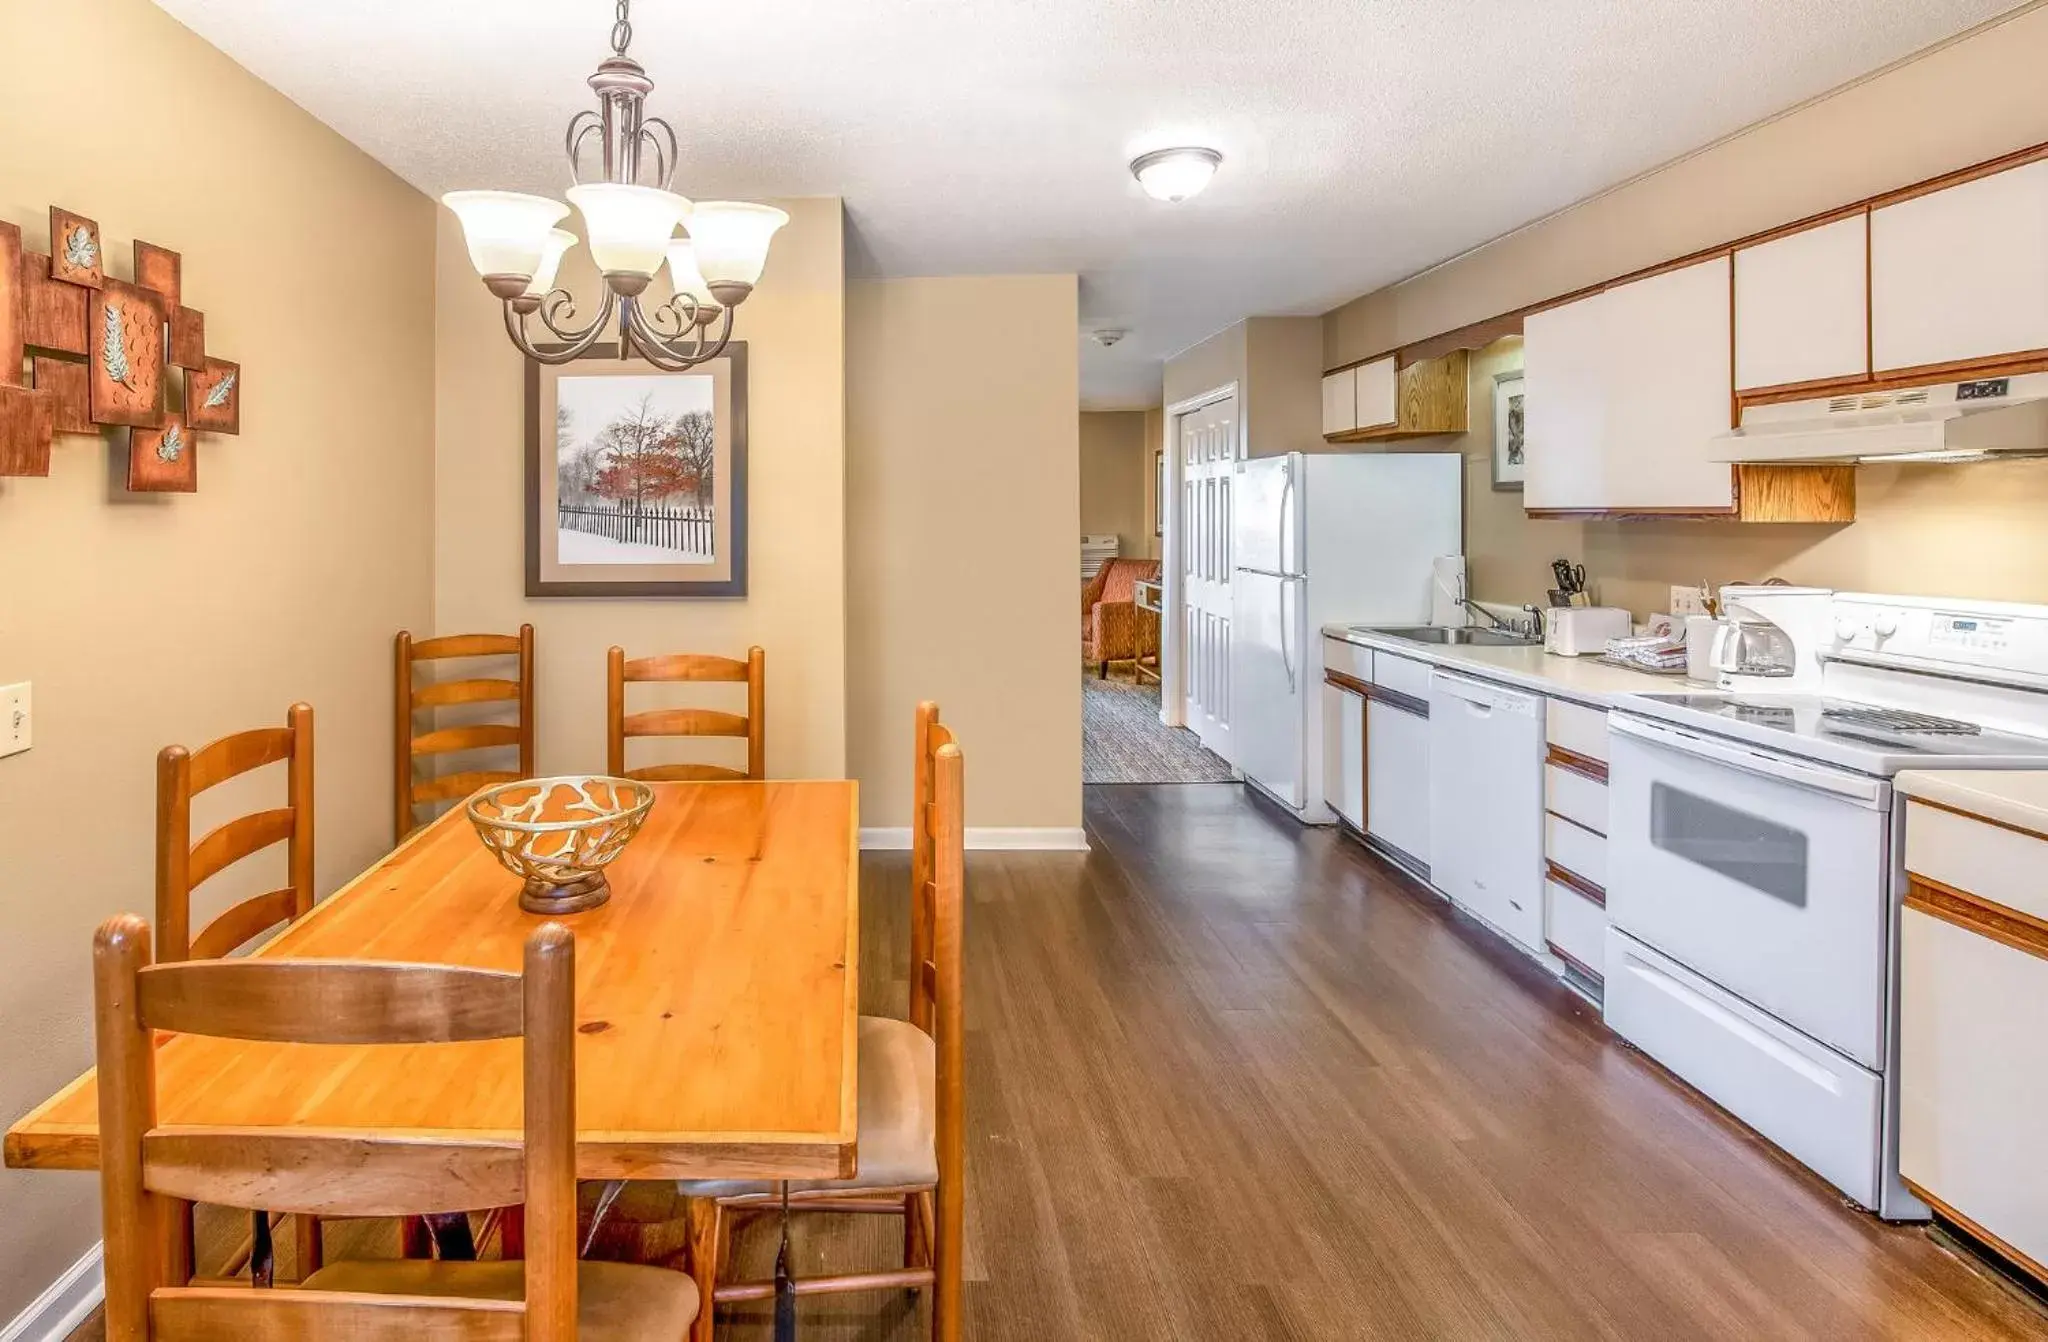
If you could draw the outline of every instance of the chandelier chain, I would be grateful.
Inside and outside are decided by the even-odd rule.
[[[623,57],[632,39],[632,27],[629,16],[630,0],[618,0],[616,7],[616,16],[611,40],[615,55]]]

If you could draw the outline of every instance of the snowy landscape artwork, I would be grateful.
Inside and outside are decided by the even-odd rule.
[[[566,372],[555,383],[556,563],[563,565],[711,565],[717,562],[715,513],[718,432],[714,379],[710,374],[582,375]]]

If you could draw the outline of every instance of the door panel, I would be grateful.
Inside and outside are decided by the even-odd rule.
[[[1184,721],[1212,751],[1234,762],[1230,726],[1230,645],[1233,502],[1232,479],[1238,455],[1238,405],[1234,395],[1180,417],[1179,433],[1183,467],[1181,560],[1182,564]]]
[[[1430,825],[1430,732],[1427,718],[1376,700],[1367,705],[1369,724],[1367,735],[1367,832],[1383,843],[1403,853],[1425,869],[1432,865]]]
[[[1347,822],[1363,833],[1367,828],[1365,809],[1366,753],[1365,720],[1366,702],[1361,695],[1326,684],[1322,690],[1325,774],[1323,791],[1326,801]]]

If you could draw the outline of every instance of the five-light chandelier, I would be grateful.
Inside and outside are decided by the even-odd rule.
[[[632,36],[628,0],[618,0],[609,56],[587,80],[600,103],[570,120],[565,141],[572,181],[567,204],[545,197],[498,191],[456,191],[442,197],[461,222],[470,255],[488,290],[503,301],[507,333],[524,355],[542,363],[561,364],[581,356],[614,328],[622,357],[630,350],[662,370],[679,371],[720,356],[731,336],[734,309],[748,297],[763,271],[772,235],[789,220],[783,211],[764,205],[726,201],[694,203],[670,190],[677,163],[677,138],[667,121],[643,115],[643,103],[654,86],[639,63],[625,55]],[[574,204],[583,217],[591,255],[607,286],[599,312],[583,326],[574,296],[553,284],[563,259],[578,238],[558,226]],[[656,306],[643,302],[643,294],[664,263],[669,268],[674,297]],[[584,179],[586,143],[595,137],[601,158],[601,180]],[[551,337],[536,345],[527,324],[536,315]],[[642,184],[643,151],[651,151],[654,185]],[[680,224],[688,237],[674,237]]]

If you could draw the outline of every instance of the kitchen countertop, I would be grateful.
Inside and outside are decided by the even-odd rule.
[[[1902,772],[1895,777],[1895,787],[1906,796],[2048,837],[2048,770],[1931,770]]]
[[[1602,708],[1612,707],[1616,701],[1637,693],[1678,693],[1701,688],[1683,677],[1664,677],[1603,664],[1595,657],[1564,657],[1546,653],[1540,644],[1521,646],[1485,646],[1425,644],[1337,624],[1323,625],[1323,636],[1391,653],[1481,678]]]

